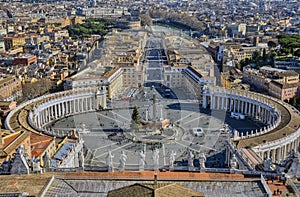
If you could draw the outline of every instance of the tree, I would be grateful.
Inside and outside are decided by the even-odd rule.
[[[272,41],[269,41],[268,44],[269,49],[276,47],[276,43]]]
[[[291,100],[290,98],[290,102],[289,102],[292,106],[297,107],[297,98],[294,96]]]
[[[131,116],[133,122],[134,121],[135,123],[139,123],[140,117],[138,110],[139,109],[135,106],[133,110],[133,112]]]
[[[297,49],[294,53],[295,56],[300,57],[300,49]]]

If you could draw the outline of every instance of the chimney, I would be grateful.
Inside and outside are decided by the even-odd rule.
[[[157,172],[155,172],[154,175],[154,184],[157,185]]]

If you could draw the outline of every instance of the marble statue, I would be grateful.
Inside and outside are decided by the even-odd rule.
[[[111,151],[108,151],[108,153],[106,157],[106,164],[108,167],[108,171],[111,172],[113,171],[113,161],[114,155],[112,155]]]
[[[172,150],[172,151],[169,156],[169,166],[170,168],[174,168],[174,164],[176,157],[175,159],[176,155],[176,152]]]
[[[140,151],[138,157],[139,172],[140,171],[144,171],[145,163],[146,165],[145,157],[145,153],[142,151]]]
[[[42,173],[42,169],[40,165],[40,161],[37,159],[38,160],[34,159],[32,161],[32,169],[33,173],[38,173],[38,174]]]
[[[159,168],[159,149],[155,149],[153,152],[153,157],[152,155],[153,161],[153,167],[155,171],[156,169],[156,172]]]
[[[79,166],[80,168],[84,168],[84,157],[83,150],[80,150],[78,153],[78,158]]]
[[[231,169],[237,169],[238,167],[237,160],[235,155],[234,154],[230,160],[230,165]]]
[[[44,156],[44,160],[43,158],[44,163],[44,167],[49,168],[51,167],[51,162],[50,158],[48,154],[48,152],[46,152]]]
[[[200,169],[205,169],[206,167],[205,168],[206,157],[204,153],[202,152],[199,157],[199,161]]]
[[[189,152],[188,163],[188,167],[194,167],[193,160],[194,162],[194,156],[192,152],[192,151]]]
[[[300,178],[300,167],[299,154],[297,151],[294,155],[294,156],[291,167],[289,169],[287,174],[292,178],[294,177],[299,178]]]
[[[264,171],[271,171],[271,159],[268,157],[267,156],[264,160]]]
[[[6,173],[8,173],[11,167],[11,157],[9,156],[7,160],[3,162],[2,167],[3,165],[3,171]]]
[[[127,158],[127,156],[124,151],[122,151],[119,159],[120,164],[119,167],[119,171],[124,171],[125,170],[125,166]]]

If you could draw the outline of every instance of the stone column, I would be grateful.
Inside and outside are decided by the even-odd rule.
[[[256,104],[252,103],[252,113],[250,113],[254,115],[252,115],[254,119],[256,118],[255,113],[255,105]]]
[[[275,151],[276,153],[275,149],[272,149],[272,161],[275,162]]]
[[[283,161],[286,157],[287,149],[286,145],[284,145],[283,150]]]
[[[90,104],[90,110],[93,110],[93,98],[91,96],[89,100]]]
[[[241,102],[239,98],[237,101],[238,108],[237,106],[238,113],[240,113],[240,103],[241,105],[240,101]]]
[[[276,158],[277,162],[280,162],[281,160],[281,156],[280,151],[281,153],[280,148],[277,148],[276,151]]]
[[[85,101],[85,103],[86,109],[84,110],[89,111],[88,106],[88,98],[86,96]]]
[[[56,118],[58,119],[60,115],[60,108],[59,110],[60,106],[59,104],[56,104]]]
[[[77,107],[76,103],[77,99],[74,99],[73,102],[73,111],[72,109],[73,113],[76,113],[77,112],[76,107]]]
[[[62,105],[62,116],[65,116],[66,114],[65,108],[66,102],[63,102]]]
[[[270,150],[268,150],[267,153],[267,158],[270,158]]]
[[[79,101],[79,105],[81,110],[79,111],[82,112],[84,111],[84,98],[81,98]]]
[[[229,98],[225,97],[226,105],[226,111],[228,111],[229,107],[229,100],[228,102]]]
[[[233,108],[234,106],[233,111],[236,112],[236,101],[237,100],[233,99]]]
[[[211,103],[210,101],[210,108],[212,111],[213,107],[213,100],[214,102],[213,97],[212,95],[210,98]]]
[[[222,105],[221,109],[224,110],[225,108],[225,101],[226,97],[221,97],[222,99]],[[225,111],[226,111],[226,110],[225,109]]]
[[[53,118],[54,116],[53,109],[53,105],[51,106],[50,107],[50,114],[51,120],[55,118]]]
[[[63,102],[58,104],[59,116],[57,117],[61,117],[62,115],[62,108]]]

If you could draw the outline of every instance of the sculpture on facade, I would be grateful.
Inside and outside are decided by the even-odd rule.
[[[142,150],[139,152],[138,159],[139,171],[143,171],[146,163],[145,158],[145,154]]]
[[[158,170],[159,166],[159,149],[155,149],[153,152],[153,157],[152,155],[153,161],[153,166],[154,170]]]
[[[174,164],[176,157],[175,159],[176,155],[176,152],[172,150],[172,151],[169,156],[169,168],[172,169],[174,168]]]
[[[294,154],[294,156],[291,167],[289,168],[291,169],[289,169],[287,174],[291,176],[292,177],[300,178],[300,163],[299,158],[299,154],[298,152]]]
[[[42,173],[42,169],[40,165],[40,160],[33,158],[31,163],[32,167],[32,172],[34,173],[38,173],[38,174]]]
[[[112,155],[111,151],[108,151],[108,153],[106,157],[106,164],[108,167],[108,171],[111,172],[113,171],[113,161],[114,155]]]
[[[264,171],[271,171],[271,159],[268,157],[267,156],[264,160]]]
[[[6,173],[8,173],[11,167],[11,157],[9,156],[7,160],[6,160],[2,163],[3,171]]]
[[[188,163],[188,167],[194,167],[193,160],[194,162],[194,156],[192,152],[192,151],[189,152]]]
[[[119,171],[124,171],[125,170],[125,166],[127,158],[127,156],[124,151],[122,151],[119,159],[120,164],[119,167]]]
[[[50,158],[48,154],[48,152],[46,152],[44,156],[44,160],[43,158],[44,163],[44,167],[49,168],[51,167],[51,162]]]
[[[230,160],[230,165],[231,169],[237,169],[238,167],[237,160],[235,154],[233,154],[232,158]]]
[[[80,150],[78,153],[78,160],[79,168],[84,168],[84,157],[83,150]]]
[[[206,157],[204,153],[202,152],[199,157],[199,161],[200,169],[205,169],[206,167],[205,168]]]

